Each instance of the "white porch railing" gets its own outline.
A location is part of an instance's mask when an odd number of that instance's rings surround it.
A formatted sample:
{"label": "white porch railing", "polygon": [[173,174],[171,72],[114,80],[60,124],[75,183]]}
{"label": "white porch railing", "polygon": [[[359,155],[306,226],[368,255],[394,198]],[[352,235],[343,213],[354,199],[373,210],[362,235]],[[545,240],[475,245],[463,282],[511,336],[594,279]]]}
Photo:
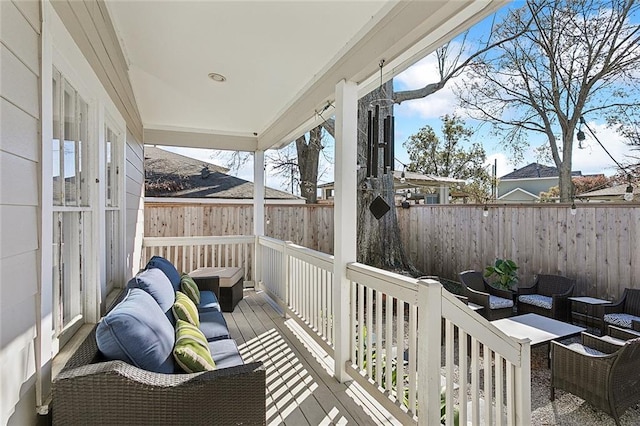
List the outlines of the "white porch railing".
{"label": "white porch railing", "polygon": [[454,425],[454,412],[458,410],[460,424],[487,425],[530,425],[530,349],[528,341],[517,341],[505,335],[443,288],[438,282],[431,280],[420,281],[356,263],[347,265],[347,276],[351,283],[350,294],[342,295],[350,300],[350,324],[336,324],[333,312],[333,257],[290,243],[266,237],[226,237],[144,238],[144,261],[155,254],[164,256],[182,270],[187,271],[205,266],[244,266],[246,279],[250,276],[252,246],[257,240],[258,266],[255,271],[256,281],[283,308],[284,312],[306,328],[310,335],[333,357],[336,329],[349,330],[351,355],[346,367],[352,378],[403,423],[436,424],[440,421],[441,387],[446,407],[445,424]]}
{"label": "white porch railing", "polygon": [[251,281],[253,273],[252,263],[255,241],[255,236],[203,236],[196,237],[144,237],[143,242],[143,247],[141,259],[141,267],[145,266],[147,261],[154,255],[159,255],[171,261],[179,272],[189,272],[201,267],[240,267],[244,269],[244,281]]}

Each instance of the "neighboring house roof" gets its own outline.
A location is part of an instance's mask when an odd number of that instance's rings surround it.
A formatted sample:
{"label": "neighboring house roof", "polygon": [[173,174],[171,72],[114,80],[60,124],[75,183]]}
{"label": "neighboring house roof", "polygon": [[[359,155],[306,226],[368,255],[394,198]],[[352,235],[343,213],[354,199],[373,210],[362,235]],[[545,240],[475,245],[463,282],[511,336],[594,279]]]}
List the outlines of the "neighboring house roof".
{"label": "neighboring house roof", "polygon": [[[145,189],[145,196],[150,197],[208,198],[241,199],[253,199],[254,183],[226,174],[229,169],[207,162],[195,159],[161,149],[145,145],[144,149]],[[300,200],[301,198],[287,192],[265,187],[265,199],[281,199]],[[150,189],[148,183],[152,184]]]}
{"label": "neighboring house roof", "polygon": [[[526,166],[525,166],[499,178],[501,180],[521,179],[542,178],[559,177],[559,171],[556,167],[548,166],[537,163],[532,163]],[[571,176],[582,176],[581,171],[572,171]]]}
{"label": "neighboring house roof", "polygon": [[532,200],[539,200],[540,197],[525,190],[521,188],[516,188],[497,198],[502,201],[509,200],[521,200],[521,201],[529,199]]}
{"label": "neighboring house roof", "polygon": [[[577,195],[577,198],[595,198],[622,199],[626,191],[628,184],[619,185],[602,189],[583,193]],[[634,197],[637,198],[640,194],[640,184],[636,184],[631,186],[635,187],[634,188]]]}

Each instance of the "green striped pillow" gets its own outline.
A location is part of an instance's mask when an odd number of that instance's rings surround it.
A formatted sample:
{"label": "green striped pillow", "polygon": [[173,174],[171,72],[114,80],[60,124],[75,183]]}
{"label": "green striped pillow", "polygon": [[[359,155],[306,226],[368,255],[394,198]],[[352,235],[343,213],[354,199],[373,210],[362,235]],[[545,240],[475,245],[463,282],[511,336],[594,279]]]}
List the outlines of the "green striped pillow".
{"label": "green striped pillow", "polygon": [[199,320],[199,316],[197,308],[193,302],[188,296],[178,290],[176,293],[176,299],[172,307],[173,314],[177,320],[182,320],[187,322],[197,327],[200,325]]}
{"label": "green striped pillow", "polygon": [[185,273],[183,273],[181,277],[180,286],[180,290],[185,294],[193,301],[196,306],[200,304],[200,292],[198,287],[192,277]]}
{"label": "green striped pillow", "polygon": [[187,373],[194,373],[206,371],[210,371],[215,369],[215,363],[211,355],[206,338],[198,328],[188,322],[178,319],[176,326],[176,339],[173,354],[178,365]]}

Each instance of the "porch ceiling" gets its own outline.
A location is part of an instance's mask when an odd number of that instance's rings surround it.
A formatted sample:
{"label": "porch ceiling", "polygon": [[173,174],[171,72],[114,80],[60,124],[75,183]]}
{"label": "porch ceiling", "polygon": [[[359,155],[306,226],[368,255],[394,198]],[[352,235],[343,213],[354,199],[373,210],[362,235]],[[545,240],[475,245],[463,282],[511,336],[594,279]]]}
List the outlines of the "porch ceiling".
{"label": "porch ceiling", "polygon": [[[505,0],[459,1],[270,1],[110,1],[108,8],[129,65],[129,73],[145,130],[145,142],[150,143],[246,150],[265,149],[287,143],[317,123],[316,112],[333,100],[335,84],[344,78],[359,82],[363,94],[379,82],[378,61],[385,59],[385,79],[391,78],[447,40],[503,5]],[[225,83],[216,83],[207,77],[212,71],[228,78]]]}

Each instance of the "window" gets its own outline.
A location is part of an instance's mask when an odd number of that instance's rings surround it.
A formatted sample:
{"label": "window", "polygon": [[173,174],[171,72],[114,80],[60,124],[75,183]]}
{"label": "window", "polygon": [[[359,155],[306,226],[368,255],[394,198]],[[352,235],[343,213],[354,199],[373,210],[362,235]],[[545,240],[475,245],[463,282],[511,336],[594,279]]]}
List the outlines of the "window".
{"label": "window", "polygon": [[82,323],[84,308],[83,290],[90,260],[91,246],[90,232],[91,228],[90,183],[90,157],[88,117],[88,105],[71,85],[55,68],[53,74],[53,138],[52,142],[53,160],[53,260],[54,308],[54,330],[61,340],[64,335],[71,336]]}

